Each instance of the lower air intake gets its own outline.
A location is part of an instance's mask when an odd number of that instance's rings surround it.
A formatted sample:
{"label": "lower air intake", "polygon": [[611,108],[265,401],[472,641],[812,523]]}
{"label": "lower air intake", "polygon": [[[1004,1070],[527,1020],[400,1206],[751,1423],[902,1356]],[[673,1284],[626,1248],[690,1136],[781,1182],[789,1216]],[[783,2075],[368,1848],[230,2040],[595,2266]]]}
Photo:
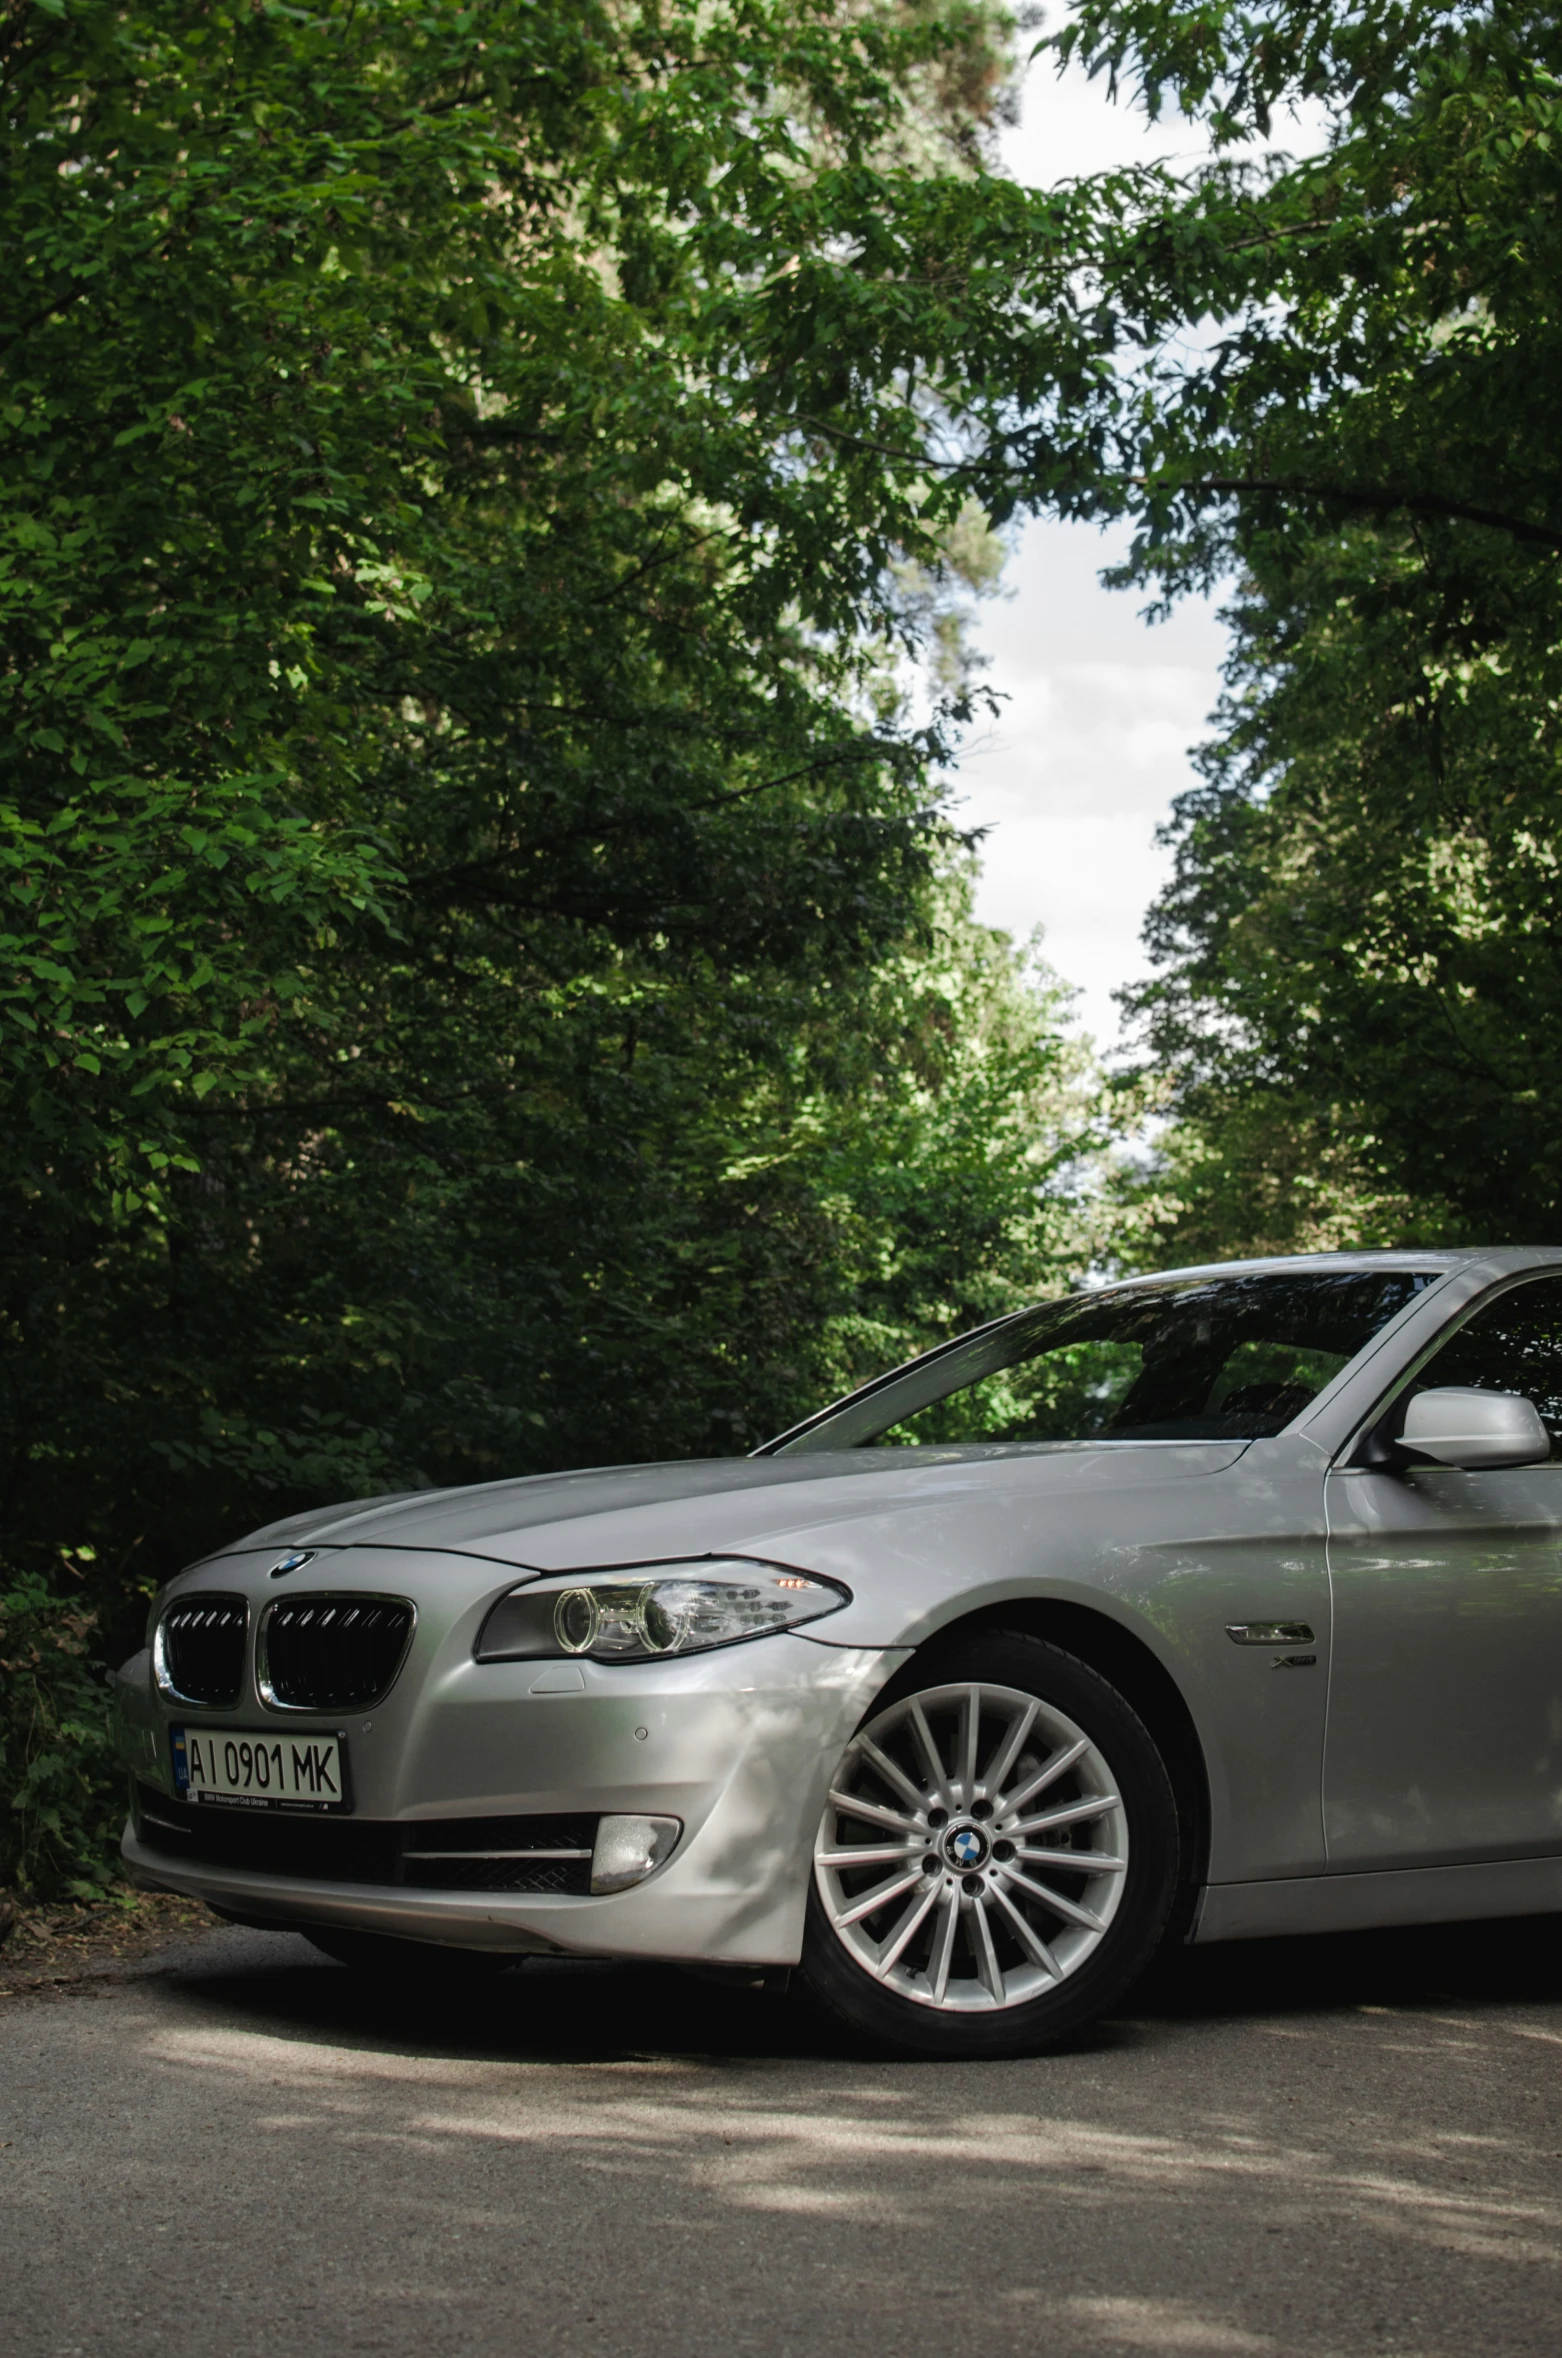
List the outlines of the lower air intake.
{"label": "lower air intake", "polygon": [[261,1625],[256,1674],[265,1700],[279,1706],[312,1711],[354,1711],[377,1704],[392,1686],[404,1660],[414,1623],[414,1608],[405,1600],[359,1595],[303,1595],[271,1604]]}
{"label": "lower air intake", "polygon": [[596,1816],[490,1818],[415,1822],[403,1826],[402,1882],[427,1889],[511,1892],[552,1892],[581,1895],[590,1891],[593,1848],[597,1831]]}
{"label": "lower air intake", "polygon": [[143,1846],[165,1858],[302,1880],[412,1887],[428,1891],[589,1894],[596,1815],[495,1817],[393,1822],[248,1811],[182,1802],[148,1784],[137,1785],[134,1802],[136,1831]]}
{"label": "lower air intake", "polygon": [[145,1847],[167,1859],[306,1880],[387,1885],[399,1882],[400,1828],[395,1823],[344,1818],[305,1818],[283,1812],[241,1810],[182,1802],[147,1784],[137,1785],[134,1806],[136,1832]]}

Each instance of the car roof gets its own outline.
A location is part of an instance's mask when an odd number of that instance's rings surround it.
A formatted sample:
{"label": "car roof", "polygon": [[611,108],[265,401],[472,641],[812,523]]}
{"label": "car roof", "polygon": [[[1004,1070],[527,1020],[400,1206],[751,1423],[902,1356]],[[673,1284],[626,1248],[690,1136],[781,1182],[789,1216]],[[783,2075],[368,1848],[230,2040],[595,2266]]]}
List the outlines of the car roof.
{"label": "car roof", "polygon": [[1562,1246],[1470,1246],[1366,1249],[1256,1257],[1186,1265],[1145,1272],[1112,1282],[1117,1285],[1159,1284],[1168,1281],[1305,1270],[1350,1272],[1383,1269],[1449,1270],[1477,1263],[1497,1273],[1562,1262]]}

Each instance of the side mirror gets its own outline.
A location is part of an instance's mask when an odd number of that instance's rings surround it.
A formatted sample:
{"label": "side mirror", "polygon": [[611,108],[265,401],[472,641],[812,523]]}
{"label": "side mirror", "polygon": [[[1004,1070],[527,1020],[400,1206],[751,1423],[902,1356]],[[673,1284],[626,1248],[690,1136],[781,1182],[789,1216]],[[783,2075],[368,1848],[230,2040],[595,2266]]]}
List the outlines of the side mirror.
{"label": "side mirror", "polygon": [[1400,1439],[1404,1449],[1419,1458],[1454,1468],[1475,1469],[1530,1465],[1546,1461],[1552,1455],[1548,1433],[1533,1402],[1525,1396],[1467,1388],[1445,1387],[1418,1393],[1409,1402]]}

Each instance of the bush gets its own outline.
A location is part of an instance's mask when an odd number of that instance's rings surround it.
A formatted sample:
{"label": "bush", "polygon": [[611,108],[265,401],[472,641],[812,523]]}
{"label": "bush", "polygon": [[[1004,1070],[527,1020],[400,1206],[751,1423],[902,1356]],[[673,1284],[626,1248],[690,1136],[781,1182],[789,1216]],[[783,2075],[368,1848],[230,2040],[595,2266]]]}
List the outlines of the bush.
{"label": "bush", "polygon": [[111,1745],[109,1693],[92,1645],[98,1616],[86,1606],[56,1593],[38,1574],[0,1574],[0,1887],[12,1884],[40,1897],[98,1895],[112,1876],[112,1839],[122,1780]]}

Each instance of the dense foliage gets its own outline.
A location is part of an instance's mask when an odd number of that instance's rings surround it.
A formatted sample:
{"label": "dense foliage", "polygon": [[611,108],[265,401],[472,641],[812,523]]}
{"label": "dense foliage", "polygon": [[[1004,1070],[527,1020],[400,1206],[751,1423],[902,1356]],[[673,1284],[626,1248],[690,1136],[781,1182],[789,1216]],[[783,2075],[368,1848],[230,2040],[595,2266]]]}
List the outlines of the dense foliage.
{"label": "dense foliage", "polygon": [[1116,577],[1162,603],[1189,589],[1236,582],[1229,689],[1197,788],[1176,818],[1177,876],[1150,925],[1162,977],[1136,1000],[1161,1070],[1174,1077],[1183,1122],[1166,1160],[1186,1210],[1167,1242],[1190,1253],[1405,1236],[1545,1234],[1559,1207],[1553,1142],[1562,1106],[1550,1042],[1558,999],[1556,729],[1562,528],[1558,281],[1562,260],[1562,30],[1553,11],[1518,0],[1405,0],[1365,9],[1317,0],[1082,0],[1049,46],[1164,122],[1172,150],[1204,131],[1212,160],[1194,171],[1138,167],[1055,192],[1032,208],[1014,245],[1013,368],[987,372],[944,476],[999,518],[1022,506],[1135,523],[1132,557]]}
{"label": "dense foliage", "polygon": [[[1128,234],[1102,250],[1103,276],[1144,354],[1103,399],[1123,472],[1097,484],[1140,519],[1133,575],[1163,591],[1234,575],[1228,694],[1174,829],[1178,872],[1149,929],[1163,975],[1138,1001],[1191,1124],[1175,1148],[1189,1211],[1176,1240],[1185,1249],[1447,1237],[1530,1240],[1556,1232],[1562,1095],[1552,1043],[1562,998],[1557,912],[1562,611],[1562,30],[1554,11],[1527,5],[1167,7],[1085,0],[1066,42],[1163,102],[1199,112],[1225,147],[1188,186],[1138,192]],[[1325,143],[1306,161],[1251,160],[1257,137],[1286,137],[1298,101],[1321,113]]]}
{"label": "dense foliage", "polygon": [[[77,1726],[76,1657],[36,1651],[45,1581],[110,1652],[133,1639],[144,1590],[224,1532],[306,1500],[590,1460],[741,1447],[956,1322],[1076,1276],[1100,1246],[1088,1175],[1107,1128],[1046,976],[968,918],[963,854],[940,807],[942,765],[971,698],[949,612],[985,529],[938,456],[994,370],[1013,375],[1008,258],[1029,201],[983,172],[981,143],[1007,71],[1008,21],[984,0],[561,0],[303,7],[201,0],[13,0],[0,19],[4,107],[0,584],[4,903],[0,996],[0,1545],[26,1609],[1,1676],[27,1765],[45,1728]],[[0,1845],[0,1877],[70,1850],[29,1801]],[[936,699],[908,704],[904,659],[932,629]]]}
{"label": "dense foliage", "polygon": [[113,1754],[94,1612],[67,1590],[25,1573],[0,1582],[0,1790],[7,1802],[0,1822],[0,1887],[12,1880],[87,1894],[106,1879],[105,1842],[121,1801],[122,1782]]}

